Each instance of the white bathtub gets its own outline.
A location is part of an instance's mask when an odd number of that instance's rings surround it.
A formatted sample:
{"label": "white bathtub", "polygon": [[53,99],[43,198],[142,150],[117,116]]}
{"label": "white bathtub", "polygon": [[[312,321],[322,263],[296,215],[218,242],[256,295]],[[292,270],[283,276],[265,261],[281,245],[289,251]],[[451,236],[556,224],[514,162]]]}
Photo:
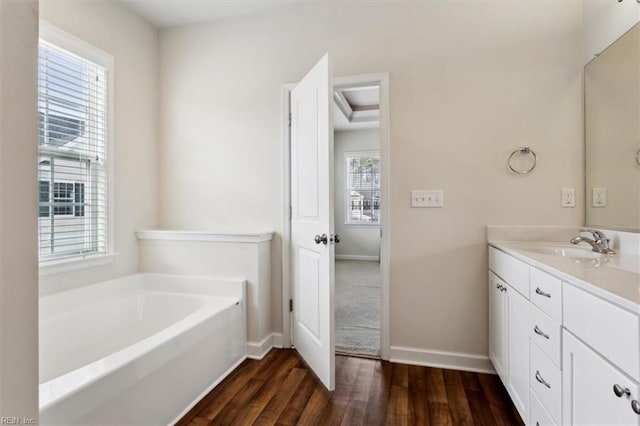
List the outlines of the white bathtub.
{"label": "white bathtub", "polygon": [[141,425],[169,424],[177,420],[246,357],[245,282],[158,274],[138,274],[106,282],[40,297],[40,418],[42,424]]}

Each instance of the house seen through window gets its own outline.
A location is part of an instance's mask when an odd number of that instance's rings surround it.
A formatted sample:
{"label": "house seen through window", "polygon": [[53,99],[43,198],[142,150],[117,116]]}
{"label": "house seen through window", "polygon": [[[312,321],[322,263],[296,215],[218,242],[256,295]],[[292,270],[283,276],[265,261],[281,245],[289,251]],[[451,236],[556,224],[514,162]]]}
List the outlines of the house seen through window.
{"label": "house seen through window", "polygon": [[39,255],[41,261],[106,253],[107,249],[107,107],[107,69],[84,58],[46,41],[40,39],[38,75],[39,152],[38,167],[39,201]]}
{"label": "house seen through window", "polygon": [[346,175],[345,184],[346,215],[345,224],[362,224],[379,225],[380,221],[380,161],[378,152],[345,152]]}

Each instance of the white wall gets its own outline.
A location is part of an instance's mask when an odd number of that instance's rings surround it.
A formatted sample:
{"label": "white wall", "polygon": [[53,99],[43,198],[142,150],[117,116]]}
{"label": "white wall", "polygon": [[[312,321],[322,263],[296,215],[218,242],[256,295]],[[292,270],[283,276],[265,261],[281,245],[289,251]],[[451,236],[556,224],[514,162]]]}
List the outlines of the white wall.
{"label": "white wall", "polygon": [[599,54],[635,24],[640,21],[640,6],[636,1],[630,0],[620,2],[607,0],[583,0],[583,23],[584,27],[583,36],[583,61],[585,64],[593,59],[595,55]]}
{"label": "white wall", "polygon": [[153,228],[157,224],[158,184],[157,152],[158,138],[157,122],[159,105],[158,84],[158,35],[155,29],[118,2],[91,2],[47,1],[40,4],[40,18],[114,56],[114,120],[115,132],[110,142],[115,144],[115,235],[116,251],[119,255],[113,264],[74,272],[42,277],[40,284],[41,294],[61,289],[110,279],[137,272],[138,268],[137,240],[134,231],[140,229]]}
{"label": "white wall", "polygon": [[[391,204],[391,345],[487,354],[487,255],[485,231],[486,224],[538,224],[579,225],[585,210],[560,208],[560,188],[576,187],[576,206],[583,206],[582,97],[581,2],[428,2],[421,3],[319,4],[298,5],[268,13],[161,31],[161,176],[160,217],[163,227],[198,229],[282,229],[281,83],[298,81],[327,50],[331,53],[335,76],[388,71],[390,75],[391,123],[391,189],[388,199]],[[539,156],[538,168],[530,176],[516,176],[506,171],[508,153],[520,146],[531,146]],[[409,209],[410,189],[444,189],[445,209]],[[280,248],[274,243],[274,301],[279,299]],[[282,317],[273,315],[273,329],[280,330]]]}
{"label": "white wall", "polygon": [[38,419],[38,311],[37,240],[37,182],[36,178],[37,150],[37,61],[38,1],[7,2],[3,0],[0,4],[0,280],[0,416],[14,416]]}
{"label": "white wall", "polygon": [[335,206],[335,232],[341,236],[341,242],[335,246],[335,256],[379,257],[380,243],[380,227],[373,225],[345,225],[345,177],[346,169],[344,152],[373,151],[380,151],[379,129],[366,129],[366,130],[338,131],[334,132],[334,180],[335,186],[334,190]]}

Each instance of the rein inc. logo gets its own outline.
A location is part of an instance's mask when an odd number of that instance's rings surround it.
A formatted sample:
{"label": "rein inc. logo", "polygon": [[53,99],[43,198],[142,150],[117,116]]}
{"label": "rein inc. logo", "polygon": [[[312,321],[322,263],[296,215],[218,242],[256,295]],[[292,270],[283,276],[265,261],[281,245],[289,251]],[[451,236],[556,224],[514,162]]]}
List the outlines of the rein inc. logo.
{"label": "rein inc. logo", "polygon": [[35,419],[30,417],[7,416],[0,416],[0,425],[35,425],[36,423]]}

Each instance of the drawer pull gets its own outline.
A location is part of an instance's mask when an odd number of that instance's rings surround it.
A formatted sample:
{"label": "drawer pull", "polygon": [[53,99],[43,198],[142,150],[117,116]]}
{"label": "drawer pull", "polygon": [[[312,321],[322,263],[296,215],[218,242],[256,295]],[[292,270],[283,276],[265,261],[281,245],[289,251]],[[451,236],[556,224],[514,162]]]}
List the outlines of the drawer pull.
{"label": "drawer pull", "polygon": [[632,400],[631,405],[633,410],[636,414],[640,415],[640,402],[637,400]]}
{"label": "drawer pull", "polygon": [[549,339],[549,335],[545,333],[536,325],[534,328],[534,332],[539,335],[544,337],[545,339]]}
{"label": "drawer pull", "polygon": [[622,397],[623,395],[630,396],[631,393],[629,388],[624,388],[620,385],[618,384],[614,384],[613,389],[614,392],[617,397]]}
{"label": "drawer pull", "polygon": [[[549,389],[551,388],[550,384],[543,379],[538,370],[537,369],[535,376],[535,377],[538,382],[542,384]],[[640,409],[640,404],[638,404],[638,408]]]}
{"label": "drawer pull", "polygon": [[551,298],[551,294],[543,292],[538,286],[535,291],[536,293],[536,294],[549,298]]}

